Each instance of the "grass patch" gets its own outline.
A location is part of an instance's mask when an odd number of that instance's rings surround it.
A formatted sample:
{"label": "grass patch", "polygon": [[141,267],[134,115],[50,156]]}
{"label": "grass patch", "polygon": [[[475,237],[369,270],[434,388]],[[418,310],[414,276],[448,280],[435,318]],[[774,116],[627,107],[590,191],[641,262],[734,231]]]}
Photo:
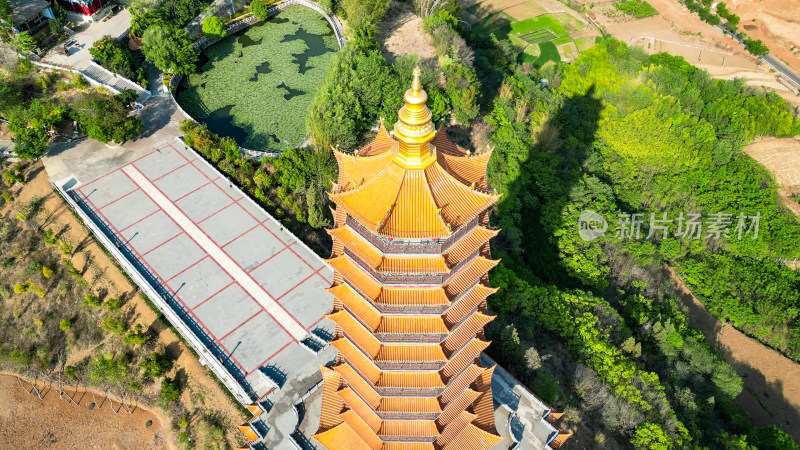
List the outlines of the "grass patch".
{"label": "grass patch", "polygon": [[568,36],[567,27],[554,17],[550,15],[543,15],[537,17],[520,21],[514,22],[511,25],[512,32],[516,34],[524,34],[543,29],[547,29],[558,37]]}
{"label": "grass patch", "polygon": [[561,60],[558,50],[553,42],[544,42],[537,45],[540,47],[540,55],[534,63],[535,66],[540,68],[544,66],[547,62],[551,61],[558,64]]}
{"label": "grass patch", "polygon": [[636,18],[644,18],[654,16],[658,14],[658,11],[654,7],[644,0],[624,0],[614,4],[615,7],[626,14],[634,16]]}
{"label": "grass patch", "polygon": [[574,41],[579,52],[583,52],[594,46],[596,44],[596,40],[594,37],[579,39]]}
{"label": "grass patch", "polygon": [[247,148],[279,151],[301,143],[306,139],[305,116],[309,105],[327,73],[338,45],[326,19],[308,8],[290,8],[267,21],[227,37],[203,52],[200,71],[183,79],[176,98],[184,109],[201,123],[206,123],[211,131],[221,135],[233,137],[241,145]]}
{"label": "grass patch", "polygon": [[568,36],[563,36],[565,37],[556,38],[558,39],[553,40],[553,43],[557,45],[571,42],[572,39]]}

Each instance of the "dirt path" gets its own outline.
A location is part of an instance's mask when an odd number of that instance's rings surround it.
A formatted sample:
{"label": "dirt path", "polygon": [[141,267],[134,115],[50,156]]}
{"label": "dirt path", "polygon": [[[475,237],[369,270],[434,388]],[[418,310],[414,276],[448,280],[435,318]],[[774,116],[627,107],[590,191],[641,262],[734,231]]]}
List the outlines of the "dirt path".
{"label": "dirt path", "polygon": [[[138,406],[130,415],[124,409],[115,415],[111,410],[109,401],[100,395],[96,395],[97,407],[90,411],[88,407],[94,401],[92,395],[81,390],[75,397],[76,405],[60,399],[56,391],[51,390],[41,399],[26,392],[19,384],[16,377],[2,374],[0,381],[0,447],[12,449],[41,448],[130,449],[177,448],[167,439],[159,416]],[[75,389],[68,389],[68,393],[73,393]]]}
{"label": "dirt path", "polygon": [[[85,270],[85,277],[95,291],[103,286],[112,295],[119,295],[126,300],[122,316],[129,317],[130,323],[139,323],[152,335],[157,337],[158,341],[175,361],[171,376],[175,376],[183,388],[181,400],[190,412],[197,410],[214,410],[222,415],[230,444],[235,447],[241,437],[235,427],[246,418],[214,379],[211,372],[199,364],[198,360],[179,339],[167,323],[148,307],[140,296],[138,288],[130,283],[110,257],[102,251],[88,230],[73,214],[68,206],[52,187],[40,161],[28,169],[28,182],[19,194],[16,203],[25,203],[35,196],[44,199],[44,211],[39,218],[45,218],[45,227],[58,233],[63,230],[62,236],[75,247],[76,253],[71,262],[80,270]],[[66,356],[72,364],[91,355],[90,349],[77,349],[70,355]],[[14,427],[17,433],[26,428]]]}
{"label": "dirt path", "polygon": [[720,350],[728,362],[743,379],[745,389],[735,400],[738,407],[756,426],[777,425],[796,440],[800,442],[800,366],[779,353],[763,345],[727,324],[722,323],[709,313],[671,268],[667,267],[670,277],[677,282],[676,294],[689,309],[688,317],[691,325],[702,331],[708,340]]}

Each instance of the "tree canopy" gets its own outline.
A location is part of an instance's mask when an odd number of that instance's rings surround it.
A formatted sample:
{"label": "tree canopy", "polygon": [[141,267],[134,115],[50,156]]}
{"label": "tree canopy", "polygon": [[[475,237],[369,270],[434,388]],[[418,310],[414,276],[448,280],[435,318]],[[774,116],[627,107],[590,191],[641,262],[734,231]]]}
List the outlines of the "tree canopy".
{"label": "tree canopy", "polygon": [[186,74],[193,73],[196,69],[196,65],[198,57],[198,51],[193,47],[186,30],[170,25],[159,24],[150,27],[144,32],[142,49],[147,60],[153,63],[161,70],[165,72]]}

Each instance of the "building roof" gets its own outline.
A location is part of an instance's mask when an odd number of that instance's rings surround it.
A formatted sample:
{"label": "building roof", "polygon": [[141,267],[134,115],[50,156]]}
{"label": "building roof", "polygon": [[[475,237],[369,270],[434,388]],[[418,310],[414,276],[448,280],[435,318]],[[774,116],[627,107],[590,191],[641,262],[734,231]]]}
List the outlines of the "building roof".
{"label": "building roof", "polygon": [[37,16],[46,8],[50,7],[50,3],[45,0],[10,0],[10,3],[13,9],[12,16],[12,20],[15,25],[24,23]]}

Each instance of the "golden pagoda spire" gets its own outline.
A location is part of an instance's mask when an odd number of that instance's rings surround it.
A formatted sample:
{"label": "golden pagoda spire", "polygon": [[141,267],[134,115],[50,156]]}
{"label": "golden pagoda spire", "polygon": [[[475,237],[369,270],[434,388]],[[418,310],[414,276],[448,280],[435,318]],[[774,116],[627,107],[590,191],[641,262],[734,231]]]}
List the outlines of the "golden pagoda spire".
{"label": "golden pagoda spire", "polygon": [[424,169],[436,160],[435,149],[429,142],[435,135],[435,129],[432,122],[432,114],[426,104],[428,97],[426,92],[422,87],[420,78],[421,74],[420,68],[416,67],[413,72],[413,79],[411,87],[404,94],[405,105],[399,110],[398,119],[394,126],[394,134],[399,143],[399,148],[395,160],[402,167],[406,169]]}

